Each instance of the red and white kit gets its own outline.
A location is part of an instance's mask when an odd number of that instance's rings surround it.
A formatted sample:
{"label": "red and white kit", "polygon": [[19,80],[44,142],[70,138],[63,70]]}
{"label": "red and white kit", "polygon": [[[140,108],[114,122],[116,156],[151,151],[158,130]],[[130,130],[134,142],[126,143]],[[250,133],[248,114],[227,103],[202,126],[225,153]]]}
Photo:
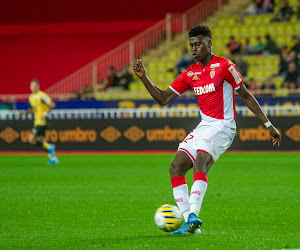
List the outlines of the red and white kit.
{"label": "red and white kit", "polygon": [[200,63],[193,64],[175,80],[173,84],[169,88],[179,95],[190,89],[193,89],[198,98],[198,102],[201,116],[201,121],[194,131],[189,134],[179,146],[178,150],[185,151],[194,163],[198,151],[203,151],[212,155],[214,162],[231,146],[236,130],[235,116],[236,118],[234,95],[234,90],[237,90],[243,82],[243,80],[235,65],[228,59],[220,57],[214,55],[211,61],[203,68]]}

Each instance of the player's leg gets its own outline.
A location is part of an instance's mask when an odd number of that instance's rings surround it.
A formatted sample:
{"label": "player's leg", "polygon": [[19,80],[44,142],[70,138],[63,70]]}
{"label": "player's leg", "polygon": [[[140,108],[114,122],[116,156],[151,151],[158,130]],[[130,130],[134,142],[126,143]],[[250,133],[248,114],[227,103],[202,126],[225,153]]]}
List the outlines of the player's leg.
{"label": "player's leg", "polygon": [[36,141],[36,145],[46,152],[49,153],[49,145],[45,140],[43,136],[37,136],[36,139],[37,137]]}
{"label": "player's leg", "polygon": [[207,174],[211,166],[213,165],[214,161],[212,157],[209,153],[202,151],[198,151],[197,154],[196,160],[194,164],[194,182],[191,189],[190,196],[190,214],[188,220],[188,231],[193,233],[194,231],[202,225],[202,221],[198,218],[203,200],[205,194],[207,189]]}
{"label": "player's leg", "polygon": [[36,129],[35,127],[32,131],[32,133],[30,134],[28,139],[29,143],[37,146],[41,148],[48,153],[48,149],[49,145],[48,143],[44,143],[44,137],[39,135],[38,134]]}
{"label": "player's leg", "polygon": [[193,167],[193,163],[186,153],[182,151],[178,151],[173,162],[171,164],[169,168],[169,170],[171,178],[171,182],[173,189],[173,195],[176,203],[181,212],[186,220],[187,220],[190,208],[189,201],[189,195],[188,188],[185,177],[186,172]]}
{"label": "player's leg", "polygon": [[37,126],[32,129],[32,133],[30,134],[28,139],[29,143],[34,144],[39,147],[44,149],[46,152],[48,151],[43,148],[43,146],[44,134],[41,128],[41,126]]}
{"label": "player's leg", "polygon": [[59,161],[55,154],[55,146],[54,144],[50,144],[46,141],[45,136],[46,126],[40,126],[40,129],[39,133],[42,137],[42,146],[45,151],[47,151],[50,157],[50,159],[48,163],[48,165],[51,165],[59,163]]}
{"label": "player's leg", "polygon": [[198,151],[197,154],[196,160],[194,164],[194,181],[191,190],[190,197],[191,213],[193,213],[197,216],[199,215],[203,199],[204,196],[207,188],[207,174],[210,168],[213,164],[214,162],[212,156],[208,153],[202,151]]}
{"label": "player's leg", "polygon": [[41,137],[42,148],[47,152],[49,153],[50,158],[55,156],[55,145],[53,144],[49,144],[44,137]]}
{"label": "player's leg", "polygon": [[45,136],[46,126],[36,126],[32,131],[32,137],[35,139],[31,139],[33,143],[35,140],[35,144],[49,154],[50,159],[48,163],[50,165],[58,163],[58,160],[56,156],[55,155],[55,146],[52,144],[50,144],[46,141]]}
{"label": "player's leg", "polygon": [[36,134],[32,132],[29,136],[28,138],[28,142],[31,144],[34,144],[32,145],[36,144],[37,140]]}
{"label": "player's leg", "polygon": [[176,203],[178,207],[183,215],[185,221],[183,227],[176,231],[170,234],[187,234],[187,224],[188,216],[190,212],[189,195],[188,187],[186,182],[185,175],[189,169],[193,168],[193,162],[186,153],[182,151],[178,151],[173,162],[171,164],[169,168],[171,178],[171,182],[173,189],[173,195]]}
{"label": "player's leg", "polygon": [[200,126],[195,135],[196,139],[197,156],[194,165],[194,181],[193,185],[191,189],[190,200],[190,206],[191,214],[189,215],[188,226],[188,231],[192,232],[198,228],[202,225],[202,221],[197,218],[199,215],[203,200],[207,187],[207,174],[210,168],[213,164],[230,146],[233,140],[235,132],[234,127],[230,128],[227,123],[222,124],[218,123],[217,126],[213,125],[208,125]]}
{"label": "player's leg", "polygon": [[55,153],[55,146],[54,144],[50,144],[45,140],[47,139],[43,138],[43,148],[49,153],[50,159],[48,163],[48,165],[51,165],[59,163],[59,161]]}
{"label": "player's leg", "polygon": [[36,138],[36,145],[41,148],[46,152],[49,153],[49,151],[50,145],[46,142],[45,138],[45,134],[46,126],[37,126],[32,129],[32,134],[34,134]]}
{"label": "player's leg", "polygon": [[48,144],[45,144],[44,146],[44,137],[40,135],[38,130],[36,127],[32,129],[32,133],[30,134],[28,139],[29,143],[37,146],[41,148],[45,151],[48,152]]}
{"label": "player's leg", "polygon": [[176,154],[175,158],[169,167],[170,176],[172,177],[185,176],[185,175],[189,169],[193,168],[193,162],[184,151],[178,151]]}

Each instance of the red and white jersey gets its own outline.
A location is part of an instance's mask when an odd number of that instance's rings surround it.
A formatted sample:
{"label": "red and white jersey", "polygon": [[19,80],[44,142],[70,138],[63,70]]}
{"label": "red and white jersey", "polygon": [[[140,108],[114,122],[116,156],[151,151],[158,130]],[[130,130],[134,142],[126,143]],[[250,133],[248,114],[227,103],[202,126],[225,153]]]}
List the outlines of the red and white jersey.
{"label": "red and white jersey", "polygon": [[244,82],[235,64],[228,59],[220,57],[214,55],[211,61],[202,69],[201,63],[196,63],[192,65],[177,78],[169,88],[177,94],[180,95],[191,88],[195,93],[197,95],[202,121],[210,122],[215,121],[226,120],[230,122],[234,122],[236,115],[235,109],[234,90],[239,89],[240,85]]}

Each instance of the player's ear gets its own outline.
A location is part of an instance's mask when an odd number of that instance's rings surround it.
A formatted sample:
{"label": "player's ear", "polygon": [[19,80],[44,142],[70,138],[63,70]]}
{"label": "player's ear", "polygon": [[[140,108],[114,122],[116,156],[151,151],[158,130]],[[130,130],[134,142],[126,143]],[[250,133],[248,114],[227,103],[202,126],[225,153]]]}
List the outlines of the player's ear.
{"label": "player's ear", "polygon": [[212,39],[209,38],[208,41],[208,47],[211,48],[212,46]]}

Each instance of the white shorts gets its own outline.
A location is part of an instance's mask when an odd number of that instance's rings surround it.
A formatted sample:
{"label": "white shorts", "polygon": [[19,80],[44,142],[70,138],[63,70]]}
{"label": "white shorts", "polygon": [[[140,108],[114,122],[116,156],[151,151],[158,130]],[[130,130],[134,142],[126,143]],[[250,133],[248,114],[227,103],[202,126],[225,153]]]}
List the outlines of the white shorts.
{"label": "white shorts", "polygon": [[178,151],[184,151],[191,159],[194,163],[196,158],[197,152],[202,151],[210,154],[215,162],[231,145],[233,141],[235,135],[236,129],[235,124],[229,123],[223,120],[215,122],[200,122],[198,126],[184,139],[184,141],[179,144]]}

